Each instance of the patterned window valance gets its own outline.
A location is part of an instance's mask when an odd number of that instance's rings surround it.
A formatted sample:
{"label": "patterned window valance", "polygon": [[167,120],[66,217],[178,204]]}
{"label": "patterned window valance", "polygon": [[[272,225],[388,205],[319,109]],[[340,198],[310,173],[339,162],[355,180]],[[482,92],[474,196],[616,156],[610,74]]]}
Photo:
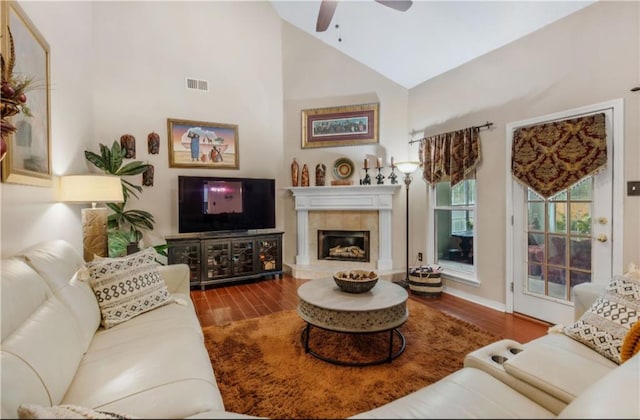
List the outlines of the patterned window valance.
{"label": "patterned window valance", "polygon": [[472,127],[462,130],[426,137],[420,141],[419,156],[423,169],[423,179],[434,187],[437,182],[449,181],[453,187],[475,170],[480,160],[479,127]]}
{"label": "patterned window valance", "polygon": [[521,183],[531,188],[544,198],[548,198],[573,185],[585,177],[596,173],[606,165],[607,159],[607,150],[604,112],[587,116],[519,128],[514,131],[512,149],[512,174]]}

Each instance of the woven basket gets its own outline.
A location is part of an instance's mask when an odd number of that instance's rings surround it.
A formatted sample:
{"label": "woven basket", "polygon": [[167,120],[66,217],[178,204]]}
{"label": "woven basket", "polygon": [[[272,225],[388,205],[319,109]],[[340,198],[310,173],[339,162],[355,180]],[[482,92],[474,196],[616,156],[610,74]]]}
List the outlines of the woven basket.
{"label": "woven basket", "polygon": [[376,284],[379,278],[377,274],[372,279],[371,277],[362,279],[349,279],[348,277],[349,273],[359,274],[363,276],[368,275],[371,271],[359,270],[352,270],[350,271],[341,271],[334,273],[333,277],[335,282],[340,289],[348,293],[363,293],[372,289]]}
{"label": "woven basket", "polygon": [[415,270],[411,270],[409,276],[409,288],[412,293],[423,296],[432,297],[438,297],[441,295],[443,288],[441,273],[437,273]]}

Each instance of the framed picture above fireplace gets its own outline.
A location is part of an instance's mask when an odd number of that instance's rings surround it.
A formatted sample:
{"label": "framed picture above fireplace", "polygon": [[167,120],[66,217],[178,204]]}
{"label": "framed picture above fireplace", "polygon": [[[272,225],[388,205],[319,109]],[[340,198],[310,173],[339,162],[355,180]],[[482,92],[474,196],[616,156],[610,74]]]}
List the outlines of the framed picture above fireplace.
{"label": "framed picture above fireplace", "polygon": [[378,129],[379,125],[379,103],[363,104],[302,110],[302,119],[301,123],[302,131],[302,148],[315,148],[375,144],[379,141]]}

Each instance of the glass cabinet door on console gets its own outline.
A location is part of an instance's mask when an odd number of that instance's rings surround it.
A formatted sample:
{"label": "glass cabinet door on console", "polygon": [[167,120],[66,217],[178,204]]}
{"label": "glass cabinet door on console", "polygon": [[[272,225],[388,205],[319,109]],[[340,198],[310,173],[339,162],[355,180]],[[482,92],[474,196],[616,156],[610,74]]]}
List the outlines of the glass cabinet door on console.
{"label": "glass cabinet door on console", "polygon": [[254,265],[254,243],[253,239],[241,239],[237,240],[232,240],[231,243],[233,259],[233,275],[236,276],[247,275],[255,273],[256,269]]}
{"label": "glass cabinet door on console", "polygon": [[200,259],[201,255],[200,240],[194,240],[190,241],[178,241],[170,243],[168,249],[168,260],[169,264],[173,264],[182,263],[188,265],[190,271],[189,276],[190,286],[197,285],[200,283],[200,266]]}
{"label": "glass cabinet door on console", "polygon": [[184,263],[189,265],[191,271],[190,276],[190,286],[200,286],[203,291],[205,286],[278,276],[282,275],[282,231],[272,231],[267,233],[241,232],[224,233],[214,234],[209,233],[172,235],[165,237],[169,246],[168,257],[168,264]]}
{"label": "glass cabinet door on console", "polygon": [[230,277],[232,273],[231,268],[231,257],[230,246],[228,241],[211,240],[203,241],[204,281]]}
{"label": "glass cabinet door on console", "polygon": [[258,245],[259,271],[266,272],[274,271],[279,272],[282,270],[281,265],[282,260],[281,255],[282,248],[280,245],[280,236],[274,237],[265,237],[257,240]]}

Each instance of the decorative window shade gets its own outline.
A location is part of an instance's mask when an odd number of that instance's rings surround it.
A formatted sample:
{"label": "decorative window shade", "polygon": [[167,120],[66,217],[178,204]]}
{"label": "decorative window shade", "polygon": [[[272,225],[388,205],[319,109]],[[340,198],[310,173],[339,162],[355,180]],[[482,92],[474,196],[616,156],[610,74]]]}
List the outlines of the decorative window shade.
{"label": "decorative window shade", "polygon": [[424,180],[434,186],[437,182],[450,181],[452,188],[475,170],[480,160],[479,128],[472,127],[466,129],[437,135],[421,139],[419,153],[420,161],[423,167],[423,176]]}
{"label": "decorative window shade", "polygon": [[607,159],[607,150],[604,112],[583,117],[519,128],[514,131],[512,150],[512,174],[521,183],[531,188],[544,198],[548,198],[575,184],[585,177],[596,173],[606,165]]}

